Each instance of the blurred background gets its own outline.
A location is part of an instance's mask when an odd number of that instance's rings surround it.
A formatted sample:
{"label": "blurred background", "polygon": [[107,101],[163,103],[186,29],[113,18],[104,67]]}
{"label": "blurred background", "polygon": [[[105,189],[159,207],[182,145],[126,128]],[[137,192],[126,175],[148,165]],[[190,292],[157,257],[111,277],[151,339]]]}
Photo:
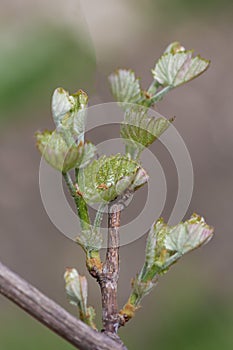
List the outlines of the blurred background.
{"label": "blurred background", "polygon": [[[129,0],[87,1],[69,0],[1,1],[0,6],[0,162],[1,166],[0,181],[0,260],[72,313],[76,313],[76,309],[68,305],[64,291],[63,274],[66,266],[76,267],[82,275],[86,273],[82,250],[59,232],[50,221],[42,205],[39,189],[38,174],[40,156],[35,147],[34,131],[53,127],[50,112],[50,101],[53,90],[60,85],[72,92],[81,88],[90,95],[90,105],[112,100],[107,80],[108,74],[117,67],[133,68],[141,79],[143,87],[147,87],[151,80],[150,70],[167,45],[178,39],[186,48],[193,48],[204,57],[211,59],[211,67],[203,76],[172,92],[157,106],[160,113],[169,117],[176,116],[175,125],[185,141],[193,162],[195,181],[193,197],[187,213],[187,218],[194,211],[205,216],[207,222],[215,227],[215,238],[207,246],[187,256],[162,278],[154,291],[145,299],[137,317],[119,332],[129,349],[164,350],[170,349],[203,350],[233,349],[233,284],[232,275],[233,253],[232,210],[233,188],[233,140],[232,67],[233,57],[232,36],[233,3],[229,0],[146,0],[142,2]],[[0,296],[0,350],[25,350],[29,349],[68,350],[73,348]],[[127,300],[130,289],[130,280],[141,267],[144,255],[145,236],[135,242],[121,249],[121,273],[119,291],[119,305]],[[168,181],[168,198],[163,215],[168,218],[175,199],[177,188],[177,177],[171,160],[158,141],[152,148],[162,164]],[[89,278],[90,303],[100,312],[100,293],[95,281]],[[95,137],[105,139],[111,135],[103,129]],[[135,198],[135,216],[140,208],[140,196]]]}

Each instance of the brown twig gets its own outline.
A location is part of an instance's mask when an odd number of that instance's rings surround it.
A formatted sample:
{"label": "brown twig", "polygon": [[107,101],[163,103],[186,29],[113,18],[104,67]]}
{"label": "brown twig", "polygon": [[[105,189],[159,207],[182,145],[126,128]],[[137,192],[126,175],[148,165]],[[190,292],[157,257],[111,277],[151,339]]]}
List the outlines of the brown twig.
{"label": "brown twig", "polygon": [[47,327],[72,344],[72,345],[81,350],[121,350],[126,349],[123,345],[116,342],[106,335],[95,331],[85,324],[71,315],[57,304],[53,301],[44,295],[38,290],[10,270],[0,262],[0,293],[12,301]]}
{"label": "brown twig", "polygon": [[102,272],[99,283],[100,283],[102,298],[102,315],[104,331],[107,333],[117,334],[118,329],[119,325],[119,318],[117,302],[117,286],[119,275],[119,237],[120,215],[120,205],[114,204],[109,206],[108,223],[108,246],[106,256],[106,260],[103,266]]}

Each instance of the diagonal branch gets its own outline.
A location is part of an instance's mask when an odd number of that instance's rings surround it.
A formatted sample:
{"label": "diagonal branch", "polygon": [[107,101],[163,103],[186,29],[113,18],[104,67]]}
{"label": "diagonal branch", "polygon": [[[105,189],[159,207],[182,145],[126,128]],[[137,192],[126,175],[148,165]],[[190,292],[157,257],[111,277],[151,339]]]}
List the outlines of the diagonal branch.
{"label": "diagonal branch", "polygon": [[44,295],[38,290],[6,267],[0,261],[0,293],[12,301],[47,327],[72,344],[72,345],[81,350],[121,350],[127,349],[104,334],[95,331],[79,320],[75,318],[53,301]]}

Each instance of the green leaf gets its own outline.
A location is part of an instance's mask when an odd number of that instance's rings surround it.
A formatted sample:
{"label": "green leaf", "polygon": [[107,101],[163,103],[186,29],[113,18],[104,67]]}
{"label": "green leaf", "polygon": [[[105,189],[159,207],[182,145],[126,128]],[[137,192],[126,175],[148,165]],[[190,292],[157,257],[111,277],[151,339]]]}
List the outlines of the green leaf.
{"label": "green leaf", "polygon": [[143,279],[152,278],[158,273],[163,273],[183,255],[188,252],[195,249],[208,242],[213,237],[213,228],[207,225],[202,217],[194,214],[191,218],[185,222],[182,222],[175,226],[169,226],[164,223],[162,219],[159,219],[152,228],[148,236],[146,251],[146,258],[143,271],[141,275]]}
{"label": "green leaf", "polygon": [[78,90],[75,94],[71,95],[65,90],[62,88],[57,88],[54,93],[52,99],[52,112],[54,121],[58,131],[63,135],[64,139],[69,147],[75,141],[77,144],[84,141],[85,118],[86,114],[85,111],[88,101],[88,97],[86,93],[82,90]]}
{"label": "green leaf", "polygon": [[165,53],[170,53],[174,54],[176,53],[185,51],[185,49],[180,43],[176,41],[177,42],[173,42],[170,44],[168,46],[164,52]]}
{"label": "green leaf", "polygon": [[164,223],[163,219],[158,219],[149,232],[147,240],[145,262],[141,271],[133,281],[131,294],[129,299],[120,314],[127,314],[128,311],[134,311],[128,316],[131,318],[144,296],[148,294],[157,282],[159,275],[163,274],[168,271],[169,267],[179,260],[184,254],[201,246],[209,241],[213,235],[213,228],[207,225],[202,217],[194,214],[191,218],[185,222],[182,222],[175,226],[169,226]]}
{"label": "green leaf", "polygon": [[78,236],[76,237],[76,241],[86,252],[93,251],[98,251],[102,248],[103,238],[101,232],[102,231],[98,228],[91,228],[91,226],[89,230],[82,230]]}
{"label": "green leaf", "polygon": [[135,76],[135,74],[132,70],[119,69],[114,73],[109,76],[109,79],[113,96],[114,96],[117,101],[117,102],[136,103],[139,99],[140,101],[141,94],[141,90],[140,86],[139,81]]}
{"label": "green leaf", "polygon": [[65,274],[66,290],[70,303],[77,306],[82,303],[82,309],[86,308],[87,300],[87,281],[85,276],[80,276],[77,271],[76,269],[67,269]]}
{"label": "green leaf", "polygon": [[[140,303],[140,302],[144,296],[148,295],[156,284],[157,283],[157,279],[153,280],[154,281],[150,280],[144,282],[139,279],[138,276],[132,281],[132,283],[133,293],[134,297],[130,297],[132,303],[134,300],[134,306],[138,307]],[[136,300],[135,298],[136,295]]]}
{"label": "green leaf", "polygon": [[126,145],[126,152],[130,154],[133,159],[137,158],[141,151],[146,147],[147,147],[160,137],[163,132],[169,127],[170,123],[167,119],[162,117],[157,118],[148,115],[148,110],[141,106],[134,106],[126,111],[125,115],[125,119],[121,126],[121,137],[124,138]]}
{"label": "green leaf", "polygon": [[65,115],[73,109],[75,105],[75,101],[73,97],[68,95],[70,94],[67,91],[60,87],[55,90],[52,99],[52,113],[53,117],[56,127],[59,127]]}
{"label": "green leaf", "polygon": [[94,157],[96,154],[96,150],[97,152],[96,146],[91,143],[92,142],[86,141],[83,146],[81,145],[78,147],[82,146],[83,149],[81,158],[78,163],[77,161],[76,168],[83,168],[87,166]]}
{"label": "green leaf", "polygon": [[110,157],[104,156],[94,161],[81,171],[79,173],[79,177],[78,182],[80,191],[86,201],[91,203],[100,202],[108,202],[115,199],[127,189],[134,191],[141,186],[148,180],[148,176],[138,163],[128,158],[128,157],[118,154]]}
{"label": "green leaf", "polygon": [[178,47],[179,43],[172,43],[161,57],[155,66],[154,70],[152,72],[154,79],[160,84],[165,87],[165,86],[176,87],[189,81],[200,75],[202,73],[207,69],[210,63],[209,61],[204,59],[199,56],[193,57],[193,50],[183,51],[183,47]]}
{"label": "green leaf", "polygon": [[40,152],[47,162],[53,167],[58,170],[62,172],[66,172],[75,167],[79,167],[81,168],[87,165],[94,156],[96,151],[96,147],[90,143],[82,144],[81,143],[77,146],[74,142],[69,148],[66,142],[61,134],[55,131],[45,131],[42,133],[36,133],[37,145]]}
{"label": "green leaf", "polygon": [[151,229],[148,235],[146,249],[146,256],[145,260],[147,269],[149,269],[154,265],[155,259],[156,256],[160,256],[163,248],[164,239],[165,239],[167,232],[166,226],[162,218],[161,217]]}
{"label": "green leaf", "polygon": [[185,222],[178,225],[171,230],[167,236],[165,240],[165,247],[167,250],[176,252],[182,255],[197,248],[207,242],[212,238],[213,234],[213,228],[209,227],[205,222],[203,218],[195,214],[191,218],[191,219]]}
{"label": "green leaf", "polygon": [[80,276],[77,271],[77,270],[73,268],[68,268],[70,269],[67,269],[64,276],[66,285],[65,286],[67,295],[71,304],[77,306],[78,306],[80,313],[80,317],[82,321],[83,321],[93,328],[96,329],[94,322],[95,315],[95,311],[93,307],[87,307],[87,295],[88,293],[87,280],[85,276]]}
{"label": "green leaf", "polygon": [[86,115],[86,109],[88,98],[86,94],[86,93],[81,90],[80,90],[70,97],[74,97],[75,104],[73,108],[63,119],[61,123],[62,123],[62,127],[64,130],[69,131],[72,135],[75,141],[79,141],[83,142],[84,138],[85,123]]}

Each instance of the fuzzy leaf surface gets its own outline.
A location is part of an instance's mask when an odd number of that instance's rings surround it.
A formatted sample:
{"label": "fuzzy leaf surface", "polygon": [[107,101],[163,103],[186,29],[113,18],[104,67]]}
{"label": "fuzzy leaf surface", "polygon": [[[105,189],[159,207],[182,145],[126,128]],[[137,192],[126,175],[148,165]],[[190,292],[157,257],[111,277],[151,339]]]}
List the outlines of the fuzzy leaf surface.
{"label": "fuzzy leaf surface", "polygon": [[85,323],[89,324],[92,328],[96,329],[94,322],[95,315],[95,311],[93,307],[87,307],[87,299],[88,293],[87,280],[85,276],[80,276],[76,269],[69,269],[71,268],[67,269],[65,275],[64,274],[66,292],[70,302],[73,305],[78,306],[80,313],[80,317]]}
{"label": "fuzzy leaf surface", "polygon": [[204,59],[199,56],[193,57],[193,51],[191,50],[184,51],[182,47],[179,47],[177,42],[176,45],[172,45],[165,52],[158,61],[152,71],[153,76],[156,81],[163,86],[176,87],[189,81],[195,78],[205,71],[208,67],[210,63],[208,60]]}
{"label": "fuzzy leaf surface", "polygon": [[121,126],[121,137],[124,138],[126,145],[126,151],[134,158],[135,153],[139,153],[146,147],[150,145],[164,133],[171,123],[165,118],[161,117],[157,118],[148,115],[148,111],[146,108],[139,106],[134,106],[126,111],[125,115],[125,119]]}
{"label": "fuzzy leaf surface", "polygon": [[52,99],[52,112],[54,121],[58,131],[63,135],[64,139],[69,146],[75,141],[77,143],[84,140],[85,118],[86,115],[85,110],[88,100],[87,94],[83,90],[78,90],[75,94],[71,95],[67,91],[62,88],[57,88],[54,92]]}
{"label": "fuzzy leaf surface", "polygon": [[101,230],[97,228],[96,229],[92,229],[91,226],[89,230],[82,230],[76,238],[76,242],[86,251],[98,251],[100,250],[102,246],[103,238],[101,232]]}
{"label": "fuzzy leaf surface", "polygon": [[141,90],[140,86],[139,81],[135,76],[135,73],[130,70],[120,69],[113,73],[109,76],[109,79],[112,93],[116,100],[118,102],[135,103],[140,99],[141,95]]}
{"label": "fuzzy leaf surface", "polygon": [[148,176],[138,163],[127,157],[120,154],[108,157],[104,156],[92,162],[85,168],[79,172],[79,188],[85,200],[90,203],[101,202],[108,202],[113,200],[123,193],[127,189],[135,190],[144,184],[148,180]]}
{"label": "fuzzy leaf surface", "polygon": [[91,143],[79,144],[78,147],[75,143],[68,147],[66,142],[61,134],[55,131],[45,131],[42,133],[37,132],[36,136],[37,142],[37,146],[40,152],[47,162],[53,167],[58,170],[62,172],[66,172],[70,170],[75,167],[83,167],[87,165],[94,156],[96,151],[96,147]]}
{"label": "fuzzy leaf surface", "polygon": [[163,219],[158,219],[149,232],[147,240],[145,262],[141,271],[133,281],[132,288],[132,292],[129,299],[122,312],[125,313],[129,308],[133,310],[139,306],[143,297],[149,293],[158,280],[158,277],[168,271],[169,267],[179,260],[183,255],[207,243],[213,236],[213,228],[207,225],[202,217],[194,214],[190,219],[175,226],[169,226],[164,223]]}
{"label": "fuzzy leaf surface", "polygon": [[191,251],[208,242],[212,237],[213,233],[213,229],[206,224],[203,217],[197,216],[198,215],[193,215],[190,220],[188,220],[172,229],[170,231],[165,240],[165,248],[171,251],[177,252],[183,255],[190,251]]}
{"label": "fuzzy leaf surface", "polygon": [[203,217],[194,214],[190,219],[175,226],[169,226],[164,223],[163,219],[159,219],[152,228],[148,236],[146,250],[146,257],[143,274],[142,272],[143,277],[153,278],[157,273],[163,273],[183,255],[201,246],[209,241],[213,235],[213,228],[206,224]]}

